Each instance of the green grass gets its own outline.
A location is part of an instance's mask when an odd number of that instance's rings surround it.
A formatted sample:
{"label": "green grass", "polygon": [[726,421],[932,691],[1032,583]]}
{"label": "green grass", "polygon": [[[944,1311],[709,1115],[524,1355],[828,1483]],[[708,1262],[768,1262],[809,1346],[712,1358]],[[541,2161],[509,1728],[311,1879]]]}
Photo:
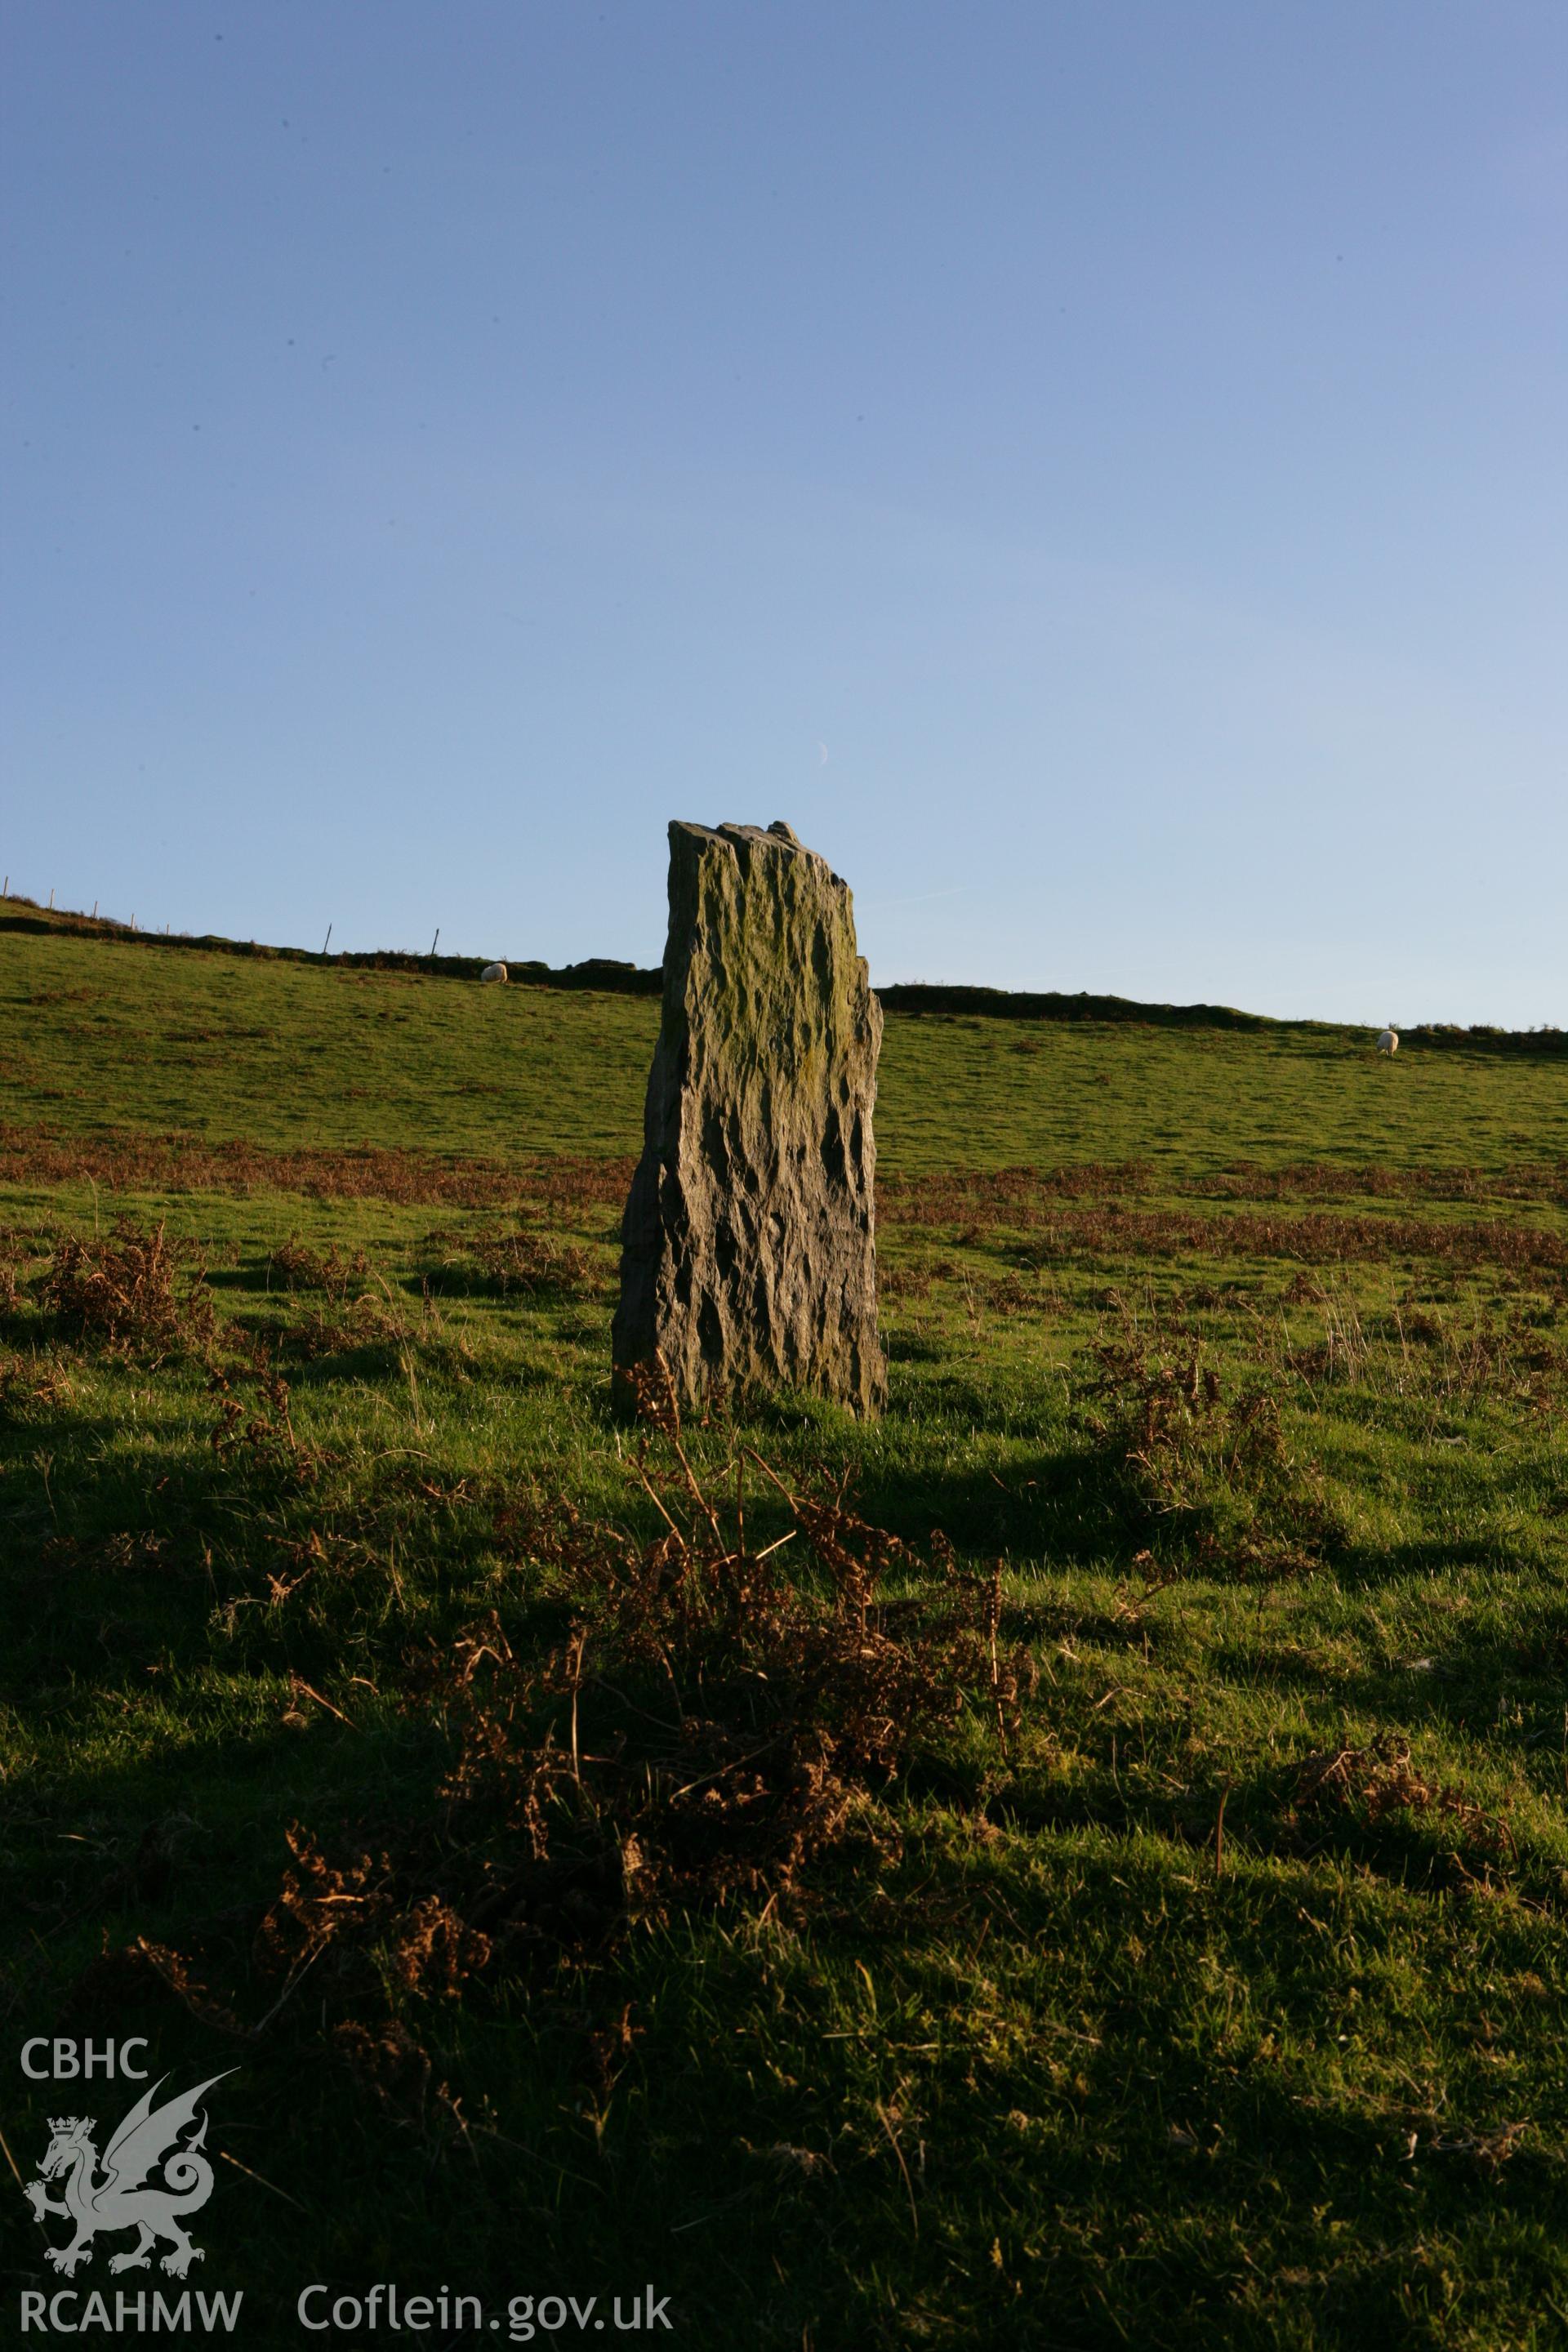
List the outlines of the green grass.
{"label": "green grass", "polygon": [[[279,1148],[378,1146],[510,1157],[531,1150],[616,1153],[636,1150],[658,1006],[648,999],[474,985],[396,972],[332,970],[77,939],[0,935],[0,1117],[79,1135],[100,1130],[185,1131]],[[889,1173],[1144,1158],[1176,1181],[1237,1159],[1498,1168],[1513,1160],[1568,1157],[1568,1070],[1551,1063],[1467,1053],[1415,1053],[1390,1066],[1357,1040],[1283,1031],[1261,1034],[889,1014],[880,1069],[878,1131],[882,1167]]]}
{"label": "green grass", "polygon": [[[977,1570],[1002,1562],[1000,1642],[1027,1650],[1038,1679],[1004,1742],[980,1698],[858,1790],[843,1832],[787,1879],[663,1902],[597,1942],[558,1937],[441,1985],[399,1962],[395,1920],[323,1945],[297,1983],[270,1972],[258,1933],[301,1822],[336,1860],[377,1856],[461,1911],[477,1865],[442,1786],[457,1737],[437,1670],[491,1612],[520,1661],[546,1657],[584,1604],[539,1514],[554,1496],[648,1542],[660,1526],[605,1400],[616,1215],[655,1022],[647,1003],[0,935],[0,1458],[7,2013],[13,2034],[142,2032],[182,2083],[237,2065],[211,2105],[221,2180],[197,2228],[206,2289],[244,2284],[247,2342],[297,2343],[292,2296],[311,2279],[514,2294],[668,2293],[677,2342],[703,2346],[1542,2347],[1568,2334],[1564,2076],[1568,1607],[1568,1070],[1452,1052],[1384,1063],[1339,1039],[889,1017],[879,1116],[889,1413],[869,1428],[799,1400],[689,1433],[694,1464],[718,1493],[750,1444],[793,1486],[852,1475],[858,1508],[914,1548],[895,1589],[925,1591],[934,1528]],[[83,1328],[57,1292],[66,1236],[110,1237],[118,1219],[167,1230],[212,1333]],[[1,2128],[25,2179],[71,2091],[12,2076]],[[45,2284],[39,2232],[13,2196],[6,2292]],[[585,1755],[634,1721],[599,1692],[579,1726]],[[783,1502],[752,1474],[752,1546],[788,1531]],[[975,1181],[1003,1169],[1091,1171],[1077,1179]]]}

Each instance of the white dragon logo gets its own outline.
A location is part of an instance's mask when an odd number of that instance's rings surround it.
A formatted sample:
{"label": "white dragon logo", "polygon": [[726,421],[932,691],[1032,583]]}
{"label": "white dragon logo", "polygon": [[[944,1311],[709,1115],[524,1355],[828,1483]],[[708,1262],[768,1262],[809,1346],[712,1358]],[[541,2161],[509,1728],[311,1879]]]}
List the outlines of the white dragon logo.
{"label": "white dragon logo", "polygon": [[[152,2248],[164,2239],[174,2249],[161,2259],[163,2271],[183,2277],[192,2262],[205,2259],[181,2225],[181,2219],[202,2208],[215,2185],[212,2165],[202,2151],[207,2128],[205,2112],[195,2135],[182,2147],[178,2137],[195,2120],[204,2094],[226,2076],[219,2074],[153,2109],[153,2101],[166,2076],[153,2084],[123,2118],[104,2152],[100,2178],[94,2116],[50,2117],[51,2139],[36,2179],[24,2190],[40,2224],[49,2214],[74,2221],[77,2234],[68,2245],[46,2249],[47,2261],[68,2275],[92,2258],[91,2240],[100,2231],[139,2231],[137,2245],[110,2261],[111,2273],[150,2266]],[[64,2194],[58,2201],[48,2198],[46,2183],[65,2175]],[[149,2186],[149,2177],[162,2167],[162,2179]]]}

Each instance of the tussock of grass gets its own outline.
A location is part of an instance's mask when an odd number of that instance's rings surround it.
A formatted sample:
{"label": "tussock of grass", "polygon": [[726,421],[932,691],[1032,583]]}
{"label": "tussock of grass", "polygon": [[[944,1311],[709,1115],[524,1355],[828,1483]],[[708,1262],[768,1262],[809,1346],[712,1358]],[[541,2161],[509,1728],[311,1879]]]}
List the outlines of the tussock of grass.
{"label": "tussock of grass", "polygon": [[41,1307],[62,1331],[118,1349],[134,1350],[156,1360],[190,1349],[202,1349],[212,1339],[213,1318],[209,1297],[197,1278],[182,1288],[177,1282],[177,1256],[162,1226],[145,1234],[121,1220],[110,1238],[91,1240],[68,1234],[60,1238],[37,1290]]}
{"label": "tussock of grass", "polygon": [[[889,1570],[915,1567],[899,1540],[858,1517],[839,1496],[793,1495],[759,1455],[737,1454],[722,1469],[732,1508],[703,1489],[683,1444],[672,1396],[645,1375],[643,1403],[659,1441],[639,1444],[634,1475],[663,1523],[650,1543],[585,1523],[563,1502],[528,1521],[529,1561],[572,1613],[567,1632],[541,1655],[519,1654],[498,1608],[415,1668],[408,1701],[431,1721],[438,1766],[416,1819],[331,1860],[310,1831],[289,1828],[289,1865],[257,1933],[264,1996],[315,1969],[315,1992],[336,2011],[333,2036],[363,2059],[392,2047],[425,2088],[433,2063],[397,2013],[400,2003],[472,1997],[546,1958],[554,1971],[543,1999],[577,1999],[574,1967],[601,1962],[627,1935],[728,1906],[807,1921],[819,1896],[814,1866],[858,1836],[876,1849],[882,1798],[924,1748],[952,1747],[967,1706],[994,1727],[1005,1755],[1036,1673],[1026,1652],[999,1643],[1000,1579],[968,1574],[940,1547],[940,1574],[894,1598],[886,1589]],[[212,1964],[159,1948],[153,1964],[195,2015],[220,2015],[236,2033],[242,1993],[216,2006],[204,1981]],[[758,1549],[745,1538],[746,1467],[784,1499],[787,1531]],[[333,1703],[296,1676],[295,1694],[331,1712]]]}

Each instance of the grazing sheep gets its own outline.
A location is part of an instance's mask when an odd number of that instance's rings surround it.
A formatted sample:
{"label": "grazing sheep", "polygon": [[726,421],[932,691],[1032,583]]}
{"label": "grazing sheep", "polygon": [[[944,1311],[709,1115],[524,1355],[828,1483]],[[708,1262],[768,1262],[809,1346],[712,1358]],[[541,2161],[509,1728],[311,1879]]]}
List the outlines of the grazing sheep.
{"label": "grazing sheep", "polygon": [[1377,1050],[1382,1054],[1391,1055],[1398,1050],[1398,1034],[1391,1024],[1378,1035],[1376,1042]]}
{"label": "grazing sheep", "polygon": [[508,982],[508,971],[504,962],[496,961],[487,965],[479,976],[482,983],[502,982]]}

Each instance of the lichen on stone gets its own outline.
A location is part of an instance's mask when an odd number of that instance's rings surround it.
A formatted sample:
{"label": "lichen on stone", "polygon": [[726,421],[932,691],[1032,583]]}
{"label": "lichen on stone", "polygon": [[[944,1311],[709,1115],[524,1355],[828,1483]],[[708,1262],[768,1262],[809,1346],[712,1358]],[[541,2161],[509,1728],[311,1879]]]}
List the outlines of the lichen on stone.
{"label": "lichen on stone", "polygon": [[674,822],[670,824],[669,913],[661,1027],[647,1092],[644,1150],[627,1202],[613,1353],[618,1369],[662,1358],[682,1399],[691,1402],[711,1389],[802,1388],[872,1413],[886,1401],[886,1370],[876,1320],[873,1109],[882,1015],[857,948],[849,888],[781,822],[768,828]]}

